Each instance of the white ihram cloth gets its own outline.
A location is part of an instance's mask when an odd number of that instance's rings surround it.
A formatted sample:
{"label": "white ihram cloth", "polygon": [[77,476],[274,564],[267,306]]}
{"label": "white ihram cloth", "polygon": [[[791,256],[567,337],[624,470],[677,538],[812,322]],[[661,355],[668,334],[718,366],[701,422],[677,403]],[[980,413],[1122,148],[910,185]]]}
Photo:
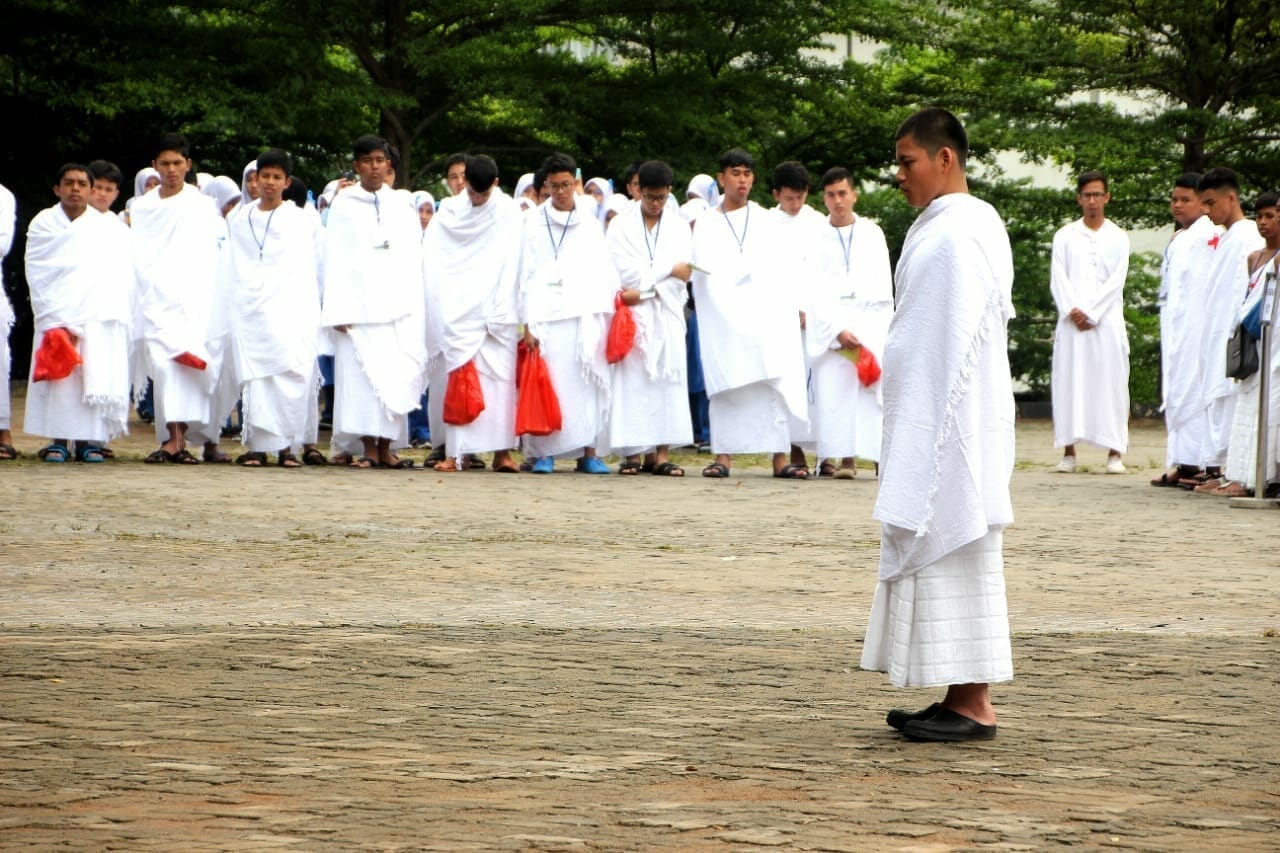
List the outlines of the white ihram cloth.
{"label": "white ihram cloth", "polygon": [[[785,253],[785,259],[792,276],[790,283],[800,310],[806,310],[811,305],[815,282],[818,275],[817,247],[827,227],[825,217],[805,204],[793,216],[779,207],[769,208],[769,214],[774,218],[777,229],[777,237]],[[804,352],[805,411],[803,417],[790,418],[790,438],[792,444],[810,450],[816,446],[812,426],[815,399],[812,382],[811,360],[806,348]],[[801,326],[802,349],[804,345],[804,330]]]}
{"label": "white ihram cloth", "polygon": [[1206,413],[1207,428],[1199,462],[1204,467],[1226,464],[1234,413],[1236,382],[1225,375],[1226,346],[1234,330],[1238,308],[1245,297],[1249,277],[1248,256],[1265,245],[1252,220],[1240,219],[1218,238],[1207,273],[1205,292],[1201,304],[1204,317],[1200,341],[1201,349],[1199,378],[1203,409]]}
{"label": "white ihram cloth", "polygon": [[787,258],[774,217],[752,201],[727,215],[722,206],[707,210],[698,218],[693,237],[693,263],[703,271],[694,271],[692,282],[697,310],[702,363],[710,411],[712,445],[714,453],[787,452],[792,423],[807,420],[804,356],[798,318],[802,304],[785,268]]}
{"label": "white ihram cloth", "polygon": [[316,221],[299,207],[287,201],[264,213],[257,201],[244,208],[230,223],[230,259],[234,348],[244,407],[242,441],[253,452],[275,452],[285,448],[298,448],[312,439],[307,434],[309,415],[316,407],[317,342],[321,319],[317,264],[321,236]]}
{"label": "white ihram cloth", "polygon": [[[9,386],[10,379],[11,359],[9,344],[9,335],[15,320],[15,316],[3,285],[3,273],[0,269],[0,368],[3,372],[0,377],[3,381],[0,385],[0,430],[11,429],[11,410]],[[16,203],[13,194],[0,184],[0,260],[7,256],[12,247],[16,223]]]}
{"label": "white ihram cloth", "polygon": [[75,336],[83,363],[64,379],[29,383],[24,429],[28,433],[47,437],[104,442],[126,432],[129,397],[128,354],[131,300],[134,281],[128,229],[113,216],[90,208],[71,221],[60,204],[39,212],[28,227],[25,264],[34,318],[33,356],[47,330],[63,328]]}
{"label": "white ihram cloth", "polygon": [[[1230,443],[1224,475],[1229,479],[1257,489],[1256,478],[1261,370],[1246,379],[1236,382],[1236,399]],[[1280,334],[1272,327],[1270,339],[1268,431],[1265,472],[1269,482],[1275,481],[1276,463],[1280,455]],[[1236,323],[1240,322],[1263,301],[1266,275],[1276,271],[1276,259],[1265,253],[1258,268],[1250,275],[1248,295],[1236,313]],[[1268,312],[1273,306],[1269,301],[1262,309]]]}
{"label": "white ihram cloth", "polygon": [[1202,312],[1206,270],[1213,251],[1209,241],[1218,231],[1207,216],[1202,216],[1191,225],[1176,232],[1165,249],[1161,272],[1160,307],[1161,358],[1163,403],[1167,434],[1166,466],[1199,464],[1206,426],[1205,413],[1199,386],[1200,328],[1204,316]]}
{"label": "white ihram cloth", "polygon": [[816,246],[817,274],[811,288],[804,338],[810,365],[813,429],[818,458],[856,457],[878,461],[882,442],[883,404],[882,400],[883,380],[863,386],[854,363],[841,354],[837,336],[846,329],[883,365],[884,348],[894,310],[890,257],[883,231],[875,222],[857,216],[852,225],[836,229],[824,220],[824,229]]}
{"label": "white ihram cloth", "polygon": [[[1123,290],[1128,270],[1129,240],[1125,232],[1108,219],[1096,230],[1090,228],[1080,219],[1060,228],[1053,238],[1050,287],[1060,317],[1055,330],[1051,379],[1055,448],[1085,442],[1122,453],[1127,450],[1129,405],[1129,346],[1123,311]],[[1076,307],[1085,313],[1092,327],[1079,331],[1067,316]]]}
{"label": "white ihram cloth", "polygon": [[607,237],[608,248],[624,289],[637,289],[647,296],[631,308],[636,324],[635,347],[620,361],[612,365],[612,395],[609,419],[609,446],[619,455],[634,455],[650,451],[660,445],[683,446],[692,442],[692,428],[687,387],[686,329],[684,313],[688,285],[669,274],[674,265],[691,260],[692,235],[684,218],[665,210],[653,229],[647,228],[641,205],[635,205],[612,220]]}
{"label": "white ihram cloth", "polygon": [[391,439],[402,444],[407,440],[407,414],[417,408],[426,385],[425,304],[421,264],[421,228],[416,212],[386,185],[373,195],[357,184],[341,192],[330,205],[324,239],[322,327],[350,326],[346,333],[335,333],[335,385],[334,444],[350,442],[366,436]]}
{"label": "white ihram cloth", "polygon": [[885,422],[879,493],[873,516],[883,523],[879,577],[861,665],[890,672],[895,685],[990,682],[1012,678],[1001,552],[1003,528],[1014,520],[1008,489],[1014,460],[1014,408],[1007,352],[1007,321],[1013,316],[1011,247],[1002,221],[990,205],[962,192],[935,198],[908,231],[895,277],[897,302],[886,345],[883,367]]}
{"label": "white ihram cloth", "polygon": [[546,436],[524,436],[525,453],[537,456],[577,455],[586,446],[604,450],[610,395],[610,370],[605,356],[606,336],[620,282],[610,258],[603,231],[593,211],[594,200],[578,195],[574,211],[557,211],[549,200],[525,216],[520,277],[520,315],[538,341],[563,414],[563,429]]}
{"label": "white ihram cloth", "polygon": [[422,264],[427,306],[426,342],[433,382],[432,403],[443,405],[448,373],[474,360],[486,406],[477,419],[466,425],[443,424],[443,434],[431,433],[437,444],[443,443],[453,456],[514,448],[516,352],[519,336],[517,288],[523,220],[516,202],[496,188],[484,205],[474,206],[466,193],[442,200],[424,234]]}
{"label": "white ihram cloth", "polygon": [[[214,397],[230,345],[229,296],[219,266],[227,229],[212,200],[190,184],[166,199],[157,191],[138,197],[130,211],[138,292],[138,325],[154,385],[157,437],[163,442],[167,437],[166,422],[187,423],[194,436],[216,437],[218,424],[226,412],[214,412]],[[172,360],[186,351],[207,362],[203,372]]]}

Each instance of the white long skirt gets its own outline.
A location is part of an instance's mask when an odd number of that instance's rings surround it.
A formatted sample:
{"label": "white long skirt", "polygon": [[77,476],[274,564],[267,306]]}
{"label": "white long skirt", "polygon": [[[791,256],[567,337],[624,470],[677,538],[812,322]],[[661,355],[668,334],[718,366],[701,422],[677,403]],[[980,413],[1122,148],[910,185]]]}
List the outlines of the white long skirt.
{"label": "white long skirt", "polygon": [[315,443],[314,423],[318,422],[316,392],[318,381],[318,367],[313,358],[309,372],[289,372],[247,381],[242,386],[244,424],[241,440],[250,451],[275,453],[287,447],[297,452],[304,443]]}
{"label": "white long skirt", "polygon": [[644,354],[634,348],[623,360],[613,365],[612,394],[609,421],[609,445],[618,455],[629,456],[650,452],[660,445],[683,446],[692,443],[692,427],[686,379],[684,373],[670,379],[651,379],[644,365]]}
{"label": "white long skirt", "polygon": [[1232,431],[1234,424],[1234,414],[1236,402],[1236,393],[1213,399],[1209,404],[1206,411],[1206,427],[1200,454],[1200,462],[1203,467],[1224,466],[1227,462]]}
{"label": "white long skirt", "polygon": [[[442,433],[448,453],[456,459],[464,455],[513,449],[516,444],[515,428],[516,390],[514,381],[516,352],[487,337],[474,359],[481,386],[485,408],[471,424],[457,425],[444,424]],[[436,387],[432,397],[441,397],[441,408],[447,385],[447,371],[445,377]],[[513,378],[504,380],[500,374]]]}
{"label": "white long skirt", "polygon": [[882,435],[883,405],[878,399],[877,384],[867,388],[861,384],[854,364],[834,351],[829,351],[813,361],[810,381],[814,402],[811,408],[817,452],[820,459],[854,457],[874,461],[879,459]]}
{"label": "white long skirt", "polygon": [[[4,320],[6,306],[0,304],[0,368],[3,372],[2,378],[4,382],[0,386],[0,430],[11,430],[10,370],[11,366],[9,336],[11,329]],[[8,298],[0,291],[0,300]]]}
{"label": "white long skirt", "polygon": [[1055,330],[1051,372],[1051,389],[1055,448],[1084,442],[1124,453],[1128,448],[1129,388],[1129,348],[1123,325],[1104,324],[1083,332],[1079,331],[1065,318],[1061,318]]}
{"label": "white long skirt", "polygon": [[887,672],[890,682],[900,687],[926,687],[1009,681],[1013,676],[1012,660],[1002,556],[1003,532],[995,529],[982,538],[955,551],[919,571],[895,581],[877,583],[861,661],[862,669]]}
{"label": "white long skirt", "polygon": [[335,395],[333,429],[334,446],[345,447],[357,446],[362,437],[389,438],[395,448],[403,447],[408,445],[407,414],[398,414],[385,407],[379,399],[357,356],[355,346],[349,335],[338,334],[335,343]]}
{"label": "white long skirt", "polygon": [[[170,359],[159,359],[152,357],[151,362],[151,374],[153,382],[156,439],[161,444],[169,439],[168,423],[186,423],[189,429],[188,440],[196,442],[197,436],[218,435],[218,425],[213,423],[212,407],[213,397],[206,372],[182,365]],[[207,369],[215,367],[211,363]]]}
{"label": "white long skirt", "polygon": [[586,447],[593,447],[603,455],[607,452],[607,435],[604,431],[604,411],[607,392],[584,376],[584,366],[579,362],[580,340],[580,319],[576,317],[540,324],[540,348],[562,411],[562,429],[547,436],[523,436],[523,444],[525,455],[542,456],[578,457]]}
{"label": "white long skirt", "polygon": [[[1238,384],[1234,412],[1233,426],[1224,474],[1228,479],[1239,482],[1250,488],[1256,488],[1256,474],[1258,441],[1259,373]],[[1276,478],[1276,460],[1280,450],[1280,425],[1269,417],[1268,428],[1269,435],[1265,471],[1270,483]]]}
{"label": "white long skirt", "polygon": [[767,380],[712,395],[708,401],[712,450],[716,454],[769,453],[786,453],[790,449],[792,430],[791,414],[781,393]]}
{"label": "white long skirt", "polygon": [[24,421],[24,432],[36,436],[103,443],[112,439],[107,420],[102,411],[84,401],[83,367],[77,366],[68,377],[53,381],[29,382]]}

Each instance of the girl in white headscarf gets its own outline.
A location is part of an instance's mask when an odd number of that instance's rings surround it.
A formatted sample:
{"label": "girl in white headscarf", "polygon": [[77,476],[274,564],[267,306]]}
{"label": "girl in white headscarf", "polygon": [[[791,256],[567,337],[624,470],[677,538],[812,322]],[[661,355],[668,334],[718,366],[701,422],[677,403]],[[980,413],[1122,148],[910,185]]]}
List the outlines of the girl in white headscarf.
{"label": "girl in white headscarf", "polygon": [[136,172],[134,184],[134,195],[126,201],[124,210],[120,212],[119,216],[127,225],[130,221],[129,211],[135,201],[160,183],[160,176],[157,170],[151,167],[146,167]]}
{"label": "girl in white headscarf", "polygon": [[241,192],[232,178],[225,176],[217,176],[203,186],[201,192],[214,200],[221,216],[226,217],[239,203],[241,199]]}
{"label": "girl in white headscarf", "polygon": [[686,193],[687,201],[680,207],[680,211],[687,221],[691,222],[705,210],[718,204],[720,196],[719,189],[715,179],[711,176],[706,174],[698,174],[690,180]]}

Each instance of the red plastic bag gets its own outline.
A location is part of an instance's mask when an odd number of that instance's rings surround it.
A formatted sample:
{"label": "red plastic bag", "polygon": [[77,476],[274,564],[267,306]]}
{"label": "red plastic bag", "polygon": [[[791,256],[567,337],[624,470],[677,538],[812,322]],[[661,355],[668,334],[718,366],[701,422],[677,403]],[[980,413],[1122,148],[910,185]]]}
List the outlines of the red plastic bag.
{"label": "red plastic bag", "polygon": [[615,363],[621,361],[631,350],[634,345],[636,333],[636,326],[634,317],[631,307],[622,300],[621,293],[617,293],[614,300],[615,312],[613,316],[608,334],[606,349],[606,356],[608,363]]}
{"label": "red plastic bag", "polygon": [[519,390],[515,423],[516,435],[527,435],[544,436],[560,430],[562,426],[562,412],[545,361],[537,349],[527,348],[522,341],[518,348],[518,363],[517,386]]}
{"label": "red plastic bag", "polygon": [[464,425],[472,422],[486,409],[479,377],[473,361],[469,361],[462,366],[450,371],[443,403],[443,419],[445,423],[453,425]]}
{"label": "red plastic bag", "polygon": [[184,352],[172,359],[178,363],[191,368],[202,371],[206,370],[208,362],[189,352]]}
{"label": "red plastic bag", "polygon": [[71,340],[69,333],[65,328],[55,328],[45,332],[34,356],[34,362],[32,380],[37,382],[59,380],[68,377],[77,365],[82,364],[82,359]]}
{"label": "red plastic bag", "polygon": [[859,378],[863,386],[870,386],[880,379],[882,370],[875,356],[867,347],[862,346],[858,355],[856,365]]}

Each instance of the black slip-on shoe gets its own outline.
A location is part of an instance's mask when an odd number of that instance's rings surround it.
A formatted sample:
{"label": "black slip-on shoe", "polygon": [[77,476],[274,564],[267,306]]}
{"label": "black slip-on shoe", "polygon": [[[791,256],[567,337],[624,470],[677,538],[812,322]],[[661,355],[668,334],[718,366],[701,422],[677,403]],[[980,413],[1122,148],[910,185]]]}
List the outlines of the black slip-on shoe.
{"label": "black slip-on shoe", "polygon": [[988,740],[996,737],[997,725],[985,725],[948,709],[943,709],[931,718],[924,720],[916,720],[906,723],[902,730],[909,739],[916,741],[951,742],[961,742],[975,740]]}

